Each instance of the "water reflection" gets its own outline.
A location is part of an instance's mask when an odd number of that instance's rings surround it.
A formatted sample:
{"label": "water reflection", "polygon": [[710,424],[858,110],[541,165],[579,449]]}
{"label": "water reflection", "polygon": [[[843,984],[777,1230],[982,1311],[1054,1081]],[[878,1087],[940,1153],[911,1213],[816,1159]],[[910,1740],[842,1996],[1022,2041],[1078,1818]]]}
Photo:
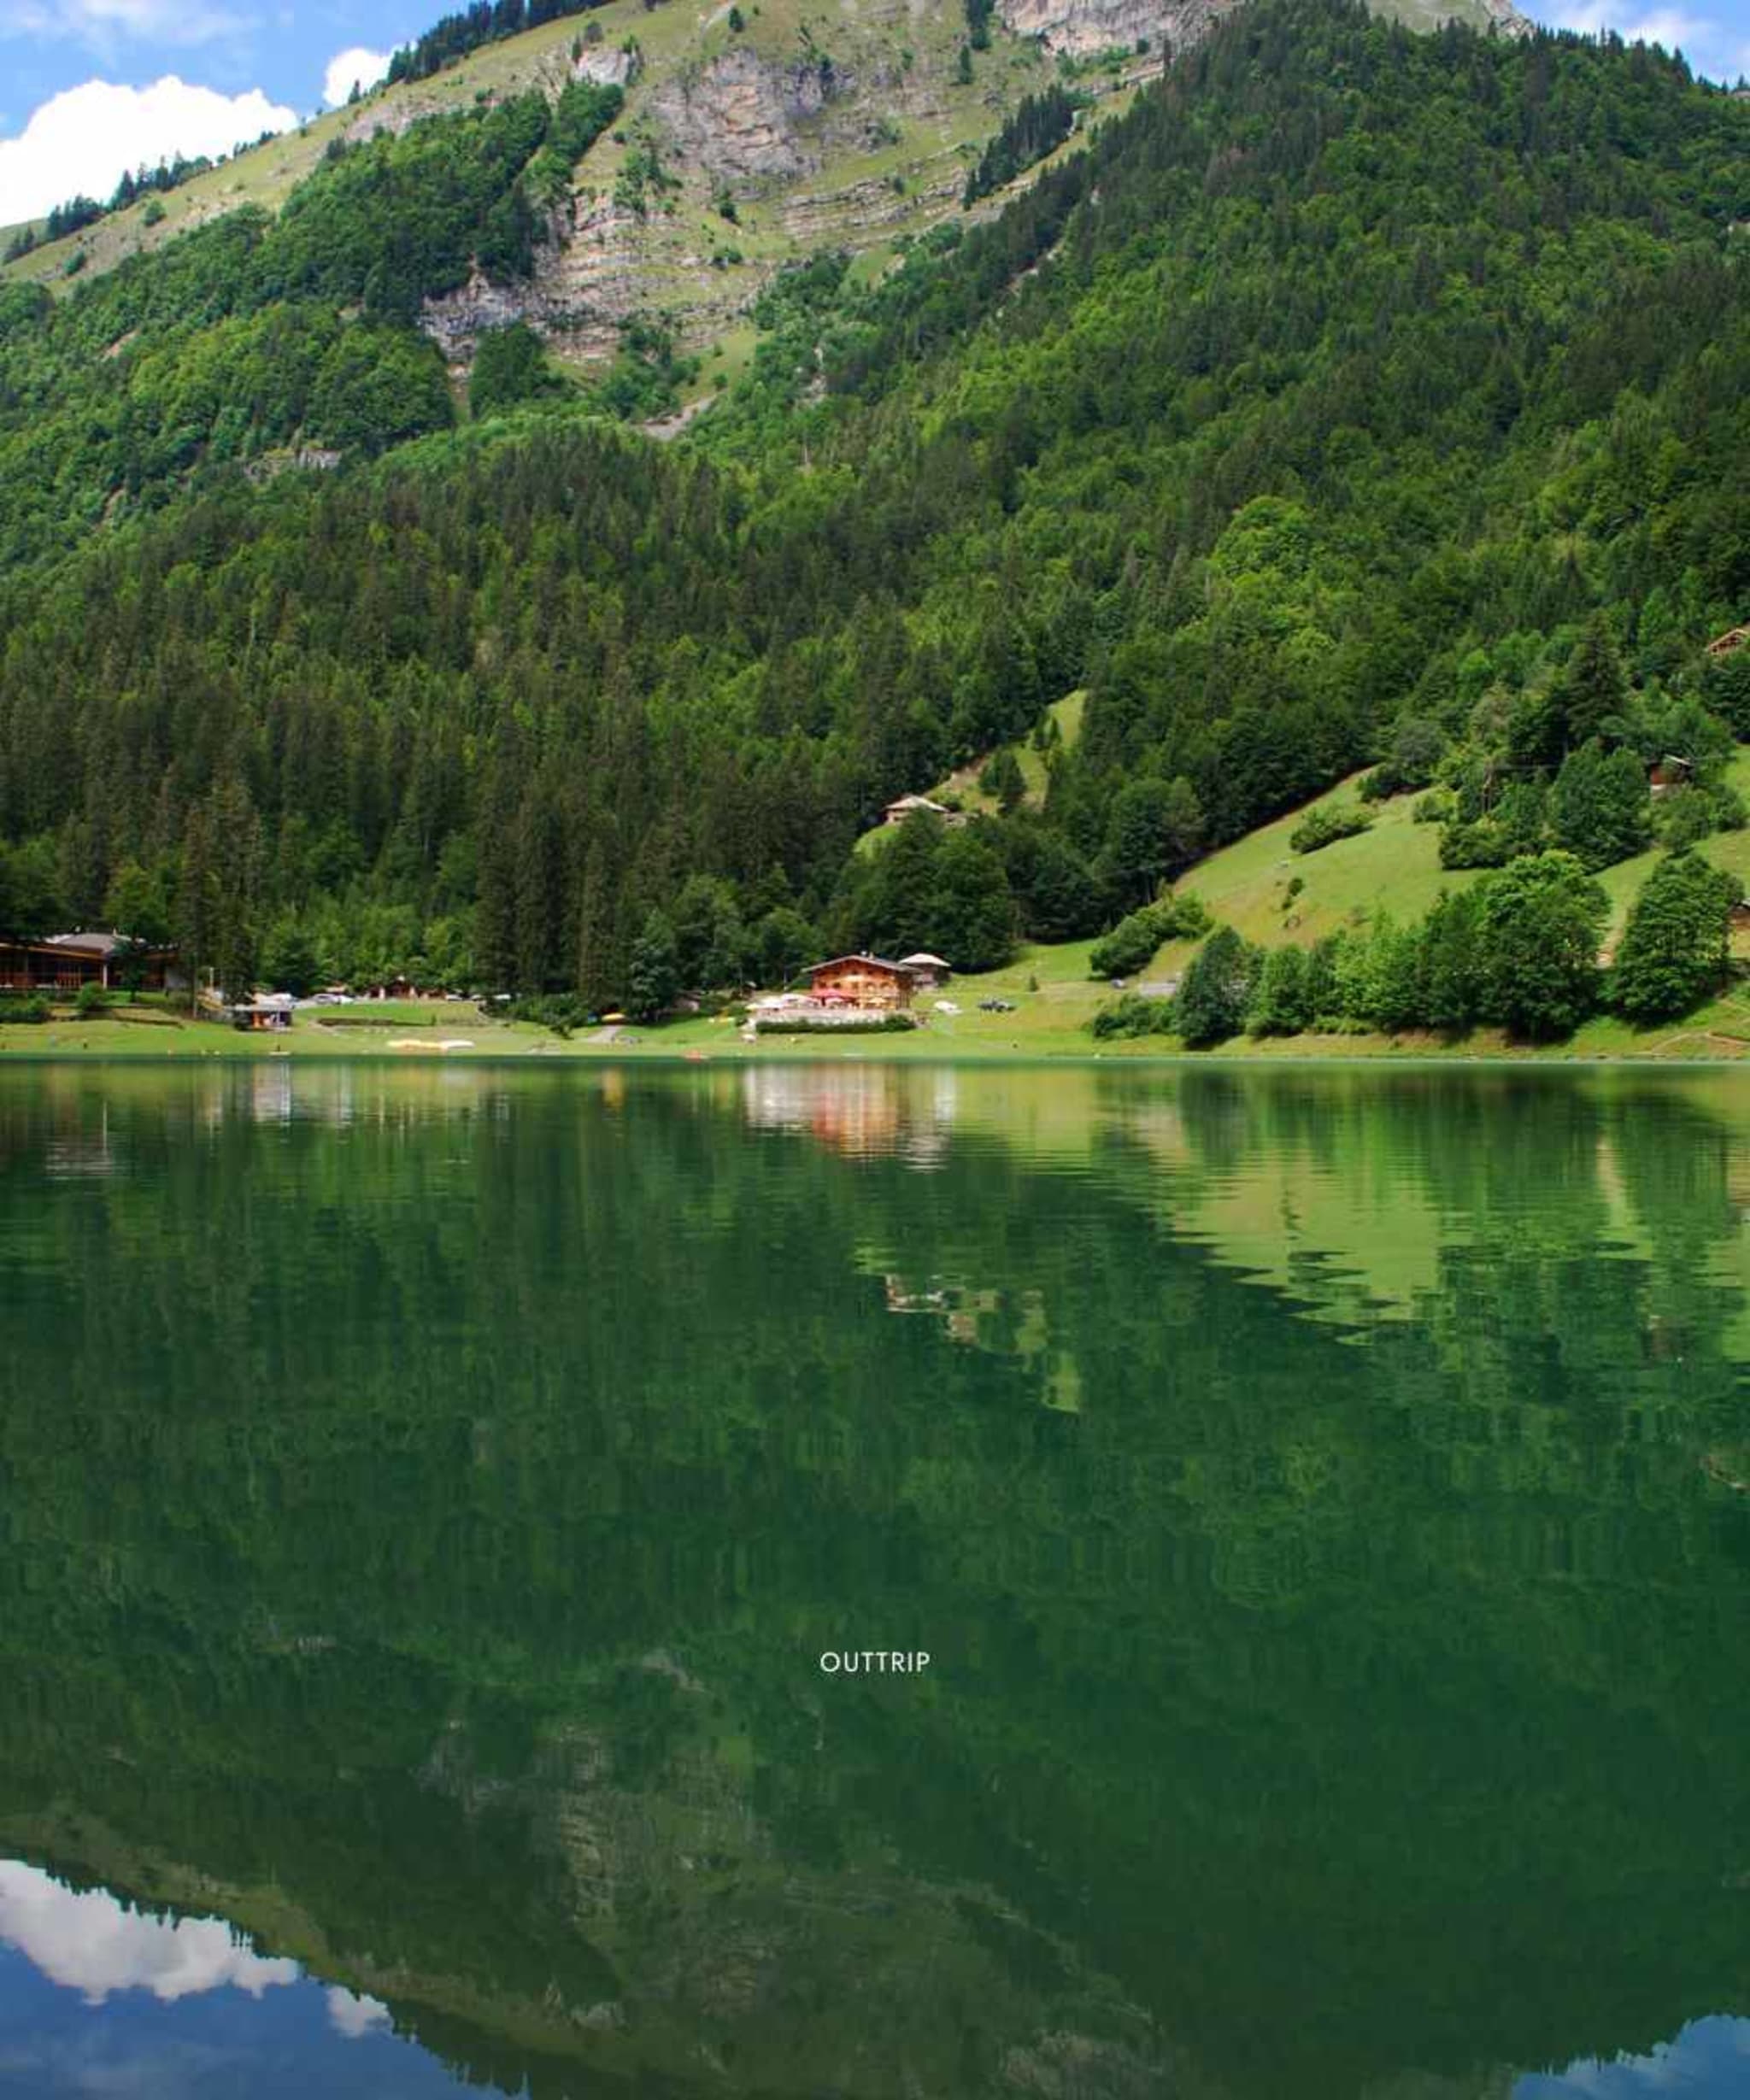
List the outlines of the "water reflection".
{"label": "water reflection", "polygon": [[1685,2027],[1674,2040],[1641,2056],[1575,2064],[1563,2073],[1526,2075],[1514,2084],[1513,2100],[1653,2100],[1653,2097],[1678,2096],[1680,2100],[1735,2100],[1750,2090],[1750,2019],[1713,2017],[1699,2020]]}
{"label": "water reflection", "polygon": [[[271,2022],[315,1993],[293,2054],[392,2021],[459,2076],[545,2097],[639,2078],[672,2091],[1366,2100],[1615,2091],[1600,2078],[1702,2077],[1746,2008],[1744,1875],[1750,1861],[1750,1433],[1743,1399],[1750,1109],[1737,1082],[1507,1073],[941,1071],[854,1065],[672,1071],[439,1071],[0,1074],[0,1252],[9,1346],[1,1355],[0,1829],[44,1916],[101,1917],[91,1946],[150,1939],[91,2022],[204,1959],[272,1982],[187,1996]],[[937,1657],[925,1678],[823,1681],[820,1649],[881,1645]],[[67,1176],[56,1164],[101,1140],[109,1171]]]}
{"label": "water reflection", "polygon": [[163,2002],[221,1987],[235,1987],[257,1997],[269,1987],[291,1984],[300,1974],[295,1962],[262,1957],[225,1922],[216,1918],[173,1920],[128,1909],[103,1890],[73,1891],[22,1862],[0,1862],[0,1941],[25,1955],[51,1982],[81,1991],[87,2005],[101,2005],[112,1991],[142,1987]]}
{"label": "water reflection", "polygon": [[861,1065],[824,1068],[799,1065],[752,1065],[741,1074],[741,1096],[745,1121],[750,1129],[802,1133],[831,1149],[853,1158],[896,1153],[915,1167],[930,1168],[942,1164],[955,1117],[960,1077],[952,1067],[902,1070],[891,1066]]}
{"label": "water reflection", "polygon": [[189,2096],[255,2094],[291,2097],[315,2090],[339,2096],[435,2095],[457,2091],[445,2068],[393,2036],[390,2009],[379,2000],[309,1980],[295,1961],[265,1956],[223,1919],[142,1909],[98,1887],[73,1888],[26,1861],[0,1861],[0,2091],[32,2096],[126,2094],[136,2100],[189,2100]]}

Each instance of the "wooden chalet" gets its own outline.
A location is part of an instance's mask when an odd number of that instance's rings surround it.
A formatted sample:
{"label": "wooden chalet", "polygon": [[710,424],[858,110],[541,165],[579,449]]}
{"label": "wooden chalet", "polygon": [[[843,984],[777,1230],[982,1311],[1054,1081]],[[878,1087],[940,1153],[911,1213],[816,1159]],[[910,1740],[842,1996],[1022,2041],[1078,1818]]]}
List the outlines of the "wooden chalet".
{"label": "wooden chalet", "polygon": [[910,972],[914,988],[921,989],[937,988],[949,982],[954,975],[952,965],[941,957],[925,952],[918,952],[901,959],[900,967]]}
{"label": "wooden chalet", "polygon": [[288,994],[260,995],[225,1007],[226,1017],[234,1028],[245,1032],[283,1032],[293,1026],[294,1002]]}
{"label": "wooden chalet", "polygon": [[155,991],[164,990],[176,960],[174,948],[150,948],[115,933],[80,931],[31,939],[0,939],[0,992],[73,997],[86,984],[95,983],[107,989],[120,985]]}
{"label": "wooden chalet", "polygon": [[809,967],[810,996],[818,1005],[875,1012],[897,1012],[910,1006],[913,986],[913,975],[905,964],[869,955],[840,957]]}
{"label": "wooden chalet", "polygon": [[884,807],[884,819],[886,825],[898,825],[916,814],[930,814],[946,819],[952,814],[945,806],[921,795],[907,794],[897,798]]}
{"label": "wooden chalet", "polygon": [[1694,761],[1679,754],[1666,754],[1647,765],[1648,789],[1653,795],[1659,796],[1676,787],[1688,783],[1693,777],[1694,771]]}
{"label": "wooden chalet", "polygon": [[1734,654],[1750,644],[1750,625],[1742,625],[1727,631],[1707,643],[1704,652],[1709,658],[1720,659]]}

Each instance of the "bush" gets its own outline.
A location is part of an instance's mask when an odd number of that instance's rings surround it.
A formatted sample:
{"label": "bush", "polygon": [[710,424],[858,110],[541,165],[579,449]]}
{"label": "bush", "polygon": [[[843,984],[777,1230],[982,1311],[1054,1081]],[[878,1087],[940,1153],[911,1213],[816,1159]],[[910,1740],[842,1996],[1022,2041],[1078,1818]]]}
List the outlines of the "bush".
{"label": "bush", "polygon": [[1294,1035],[1307,1029],[1313,1018],[1313,993],[1310,982],[1309,956],[1305,950],[1292,945],[1271,950],[1265,959],[1248,1019],[1248,1032],[1255,1035]]}
{"label": "bush", "polygon": [[1089,974],[1095,978],[1126,976],[1148,963],[1162,942],[1155,906],[1148,906],[1130,914],[1090,949]]}
{"label": "bush", "polygon": [[575,1029],[593,1024],[597,1018],[581,998],[574,994],[530,996],[512,1003],[507,1010],[509,1018],[545,1028],[564,1039]]}
{"label": "bush", "polygon": [[1365,811],[1359,807],[1340,808],[1324,806],[1308,812],[1289,835],[1290,851],[1310,854],[1344,838],[1357,836],[1370,828],[1372,820]]}
{"label": "bush", "polygon": [[1174,1026],[1172,1000],[1148,998],[1129,992],[1098,1008],[1090,1024],[1091,1032],[1099,1040],[1132,1038],[1172,1032]]}
{"label": "bush", "polygon": [[1128,975],[1144,965],[1165,941],[1174,938],[1195,939],[1208,932],[1213,922],[1204,901],[1195,895],[1170,895],[1127,915],[1089,951],[1089,976],[1106,978]]}
{"label": "bush", "polygon": [[111,994],[101,983],[92,981],[81,984],[75,1000],[75,1010],[79,1018],[84,1020],[101,1018],[109,1012],[113,1004]]}
{"label": "bush", "polygon": [[1745,813],[1742,801],[1729,785],[1711,788],[1694,783],[1676,788],[1654,806],[1653,826],[1660,842],[1675,852],[1693,845],[1715,831],[1743,829]]}
{"label": "bush", "polygon": [[1447,737],[1436,723],[1411,716],[1400,723],[1387,755],[1361,784],[1360,794],[1365,801],[1376,801],[1430,785],[1447,750]]}
{"label": "bush", "polygon": [[524,321],[484,331],[479,339],[468,386],[469,411],[477,419],[551,397],[563,391],[565,387],[549,365],[542,340]]}
{"label": "bush", "polygon": [[50,1004],[47,998],[40,994],[21,996],[8,994],[0,997],[0,1024],[41,1024],[48,1022],[51,1017]]}
{"label": "bush", "polygon": [[1450,870],[1494,869],[1504,866],[1512,856],[1512,842],[1495,820],[1484,817],[1473,823],[1448,823],[1442,832],[1439,855],[1441,867]]}

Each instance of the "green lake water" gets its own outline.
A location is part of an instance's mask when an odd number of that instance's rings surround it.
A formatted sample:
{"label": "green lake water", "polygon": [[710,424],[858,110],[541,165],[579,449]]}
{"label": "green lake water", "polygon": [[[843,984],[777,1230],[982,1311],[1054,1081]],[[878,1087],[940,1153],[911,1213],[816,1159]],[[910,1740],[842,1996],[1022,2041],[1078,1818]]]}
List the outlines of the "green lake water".
{"label": "green lake water", "polygon": [[[1750,1090],[1742,1076],[1448,1069],[951,1069],[837,1065],[532,1071],[269,1064],[195,1071],[20,1066],[0,1074],[0,2088],[28,2096],[834,2095],[871,2100],[1510,2100],[1750,2093]],[[928,1652],[906,1674],[823,1671],[823,1653]]]}

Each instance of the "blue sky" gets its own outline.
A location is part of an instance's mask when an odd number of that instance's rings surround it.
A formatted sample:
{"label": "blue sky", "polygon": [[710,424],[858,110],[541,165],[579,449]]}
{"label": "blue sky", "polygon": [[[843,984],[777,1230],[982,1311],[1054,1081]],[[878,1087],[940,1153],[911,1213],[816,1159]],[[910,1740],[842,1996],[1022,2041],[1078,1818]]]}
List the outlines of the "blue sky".
{"label": "blue sky", "polygon": [[[37,215],[79,190],[106,197],[123,168],[180,152],[213,152],[287,125],[344,97],[351,77],[372,78],[387,54],[459,0],[0,0],[0,226]],[[1684,50],[1698,69],[1724,79],[1750,73],[1750,0],[1519,0],[1538,20],[1594,32],[1606,29]]]}

